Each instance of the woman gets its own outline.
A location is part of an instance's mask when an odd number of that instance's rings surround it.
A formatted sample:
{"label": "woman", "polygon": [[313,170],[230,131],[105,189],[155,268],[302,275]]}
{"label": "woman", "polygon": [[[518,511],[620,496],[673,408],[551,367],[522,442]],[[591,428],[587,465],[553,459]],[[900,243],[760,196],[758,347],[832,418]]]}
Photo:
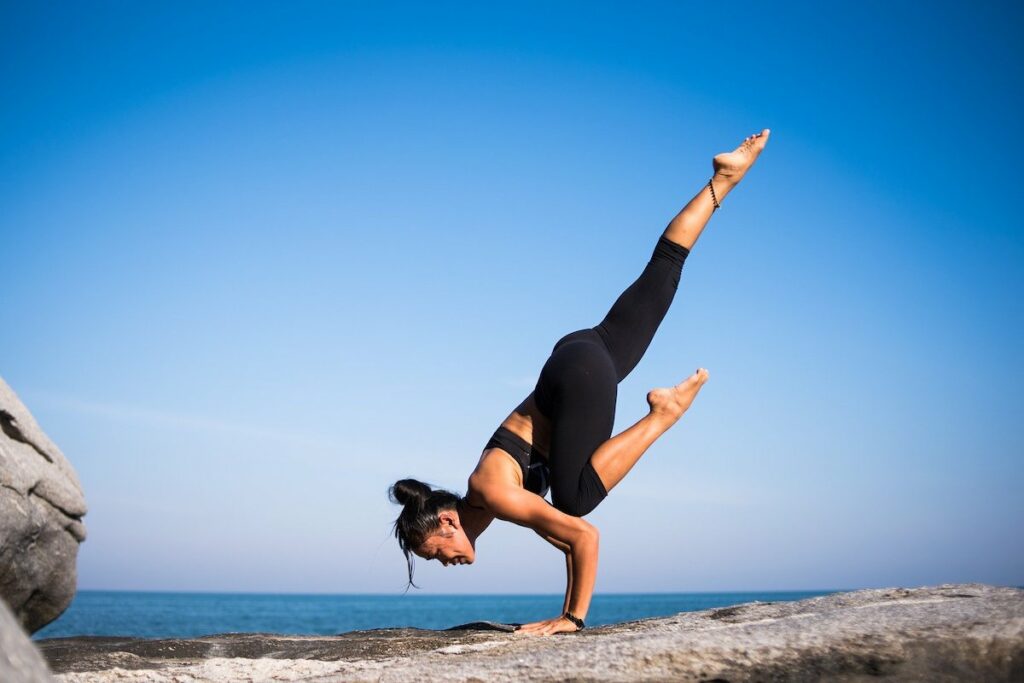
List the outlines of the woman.
{"label": "woman", "polygon": [[[765,147],[771,130],[766,129],[745,139],[734,151],[713,157],[713,177],[668,225],[655,246],[653,257],[637,280],[621,295],[598,326],[576,331],[557,341],[541,372],[534,391],[504,420],[485,447],[463,497],[405,478],[390,488],[391,500],[405,506],[395,523],[395,534],[407,559],[410,585],[412,581],[412,554],[444,564],[471,564],[475,559],[475,541],[495,518],[529,527],[566,555],[567,587],[561,616],[521,626],[520,632],[544,635],[583,629],[594,587],[598,557],[598,529],[582,519],[621,481],[652,443],[682,417],[709,375],[703,367],[674,387],[653,389],[646,395],[651,412],[628,429],[612,438],[617,385],[639,362],[674,298],[684,260],[722,199],[737,185]],[[550,488],[552,504],[542,498]]]}

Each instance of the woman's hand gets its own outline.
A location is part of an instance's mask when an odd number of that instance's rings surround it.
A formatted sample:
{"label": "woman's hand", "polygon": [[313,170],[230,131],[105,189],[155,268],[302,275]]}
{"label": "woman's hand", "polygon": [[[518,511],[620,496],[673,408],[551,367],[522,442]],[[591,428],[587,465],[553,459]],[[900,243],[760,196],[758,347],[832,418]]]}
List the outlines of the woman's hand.
{"label": "woman's hand", "polygon": [[[567,600],[563,608],[582,618],[587,614],[594,588],[599,554],[599,533],[597,528],[580,518],[566,514],[535,494],[512,486],[495,487],[484,494],[485,503],[495,517],[528,527],[547,537],[551,537],[569,548],[567,560]],[[561,616],[547,621],[523,625],[519,630],[531,635],[547,635],[577,630],[576,624]]]}
{"label": "woman's hand", "polygon": [[555,618],[543,621],[522,625],[517,628],[516,633],[524,633],[534,635],[550,635],[565,632],[573,632],[578,630],[577,626],[563,616],[560,616]]}

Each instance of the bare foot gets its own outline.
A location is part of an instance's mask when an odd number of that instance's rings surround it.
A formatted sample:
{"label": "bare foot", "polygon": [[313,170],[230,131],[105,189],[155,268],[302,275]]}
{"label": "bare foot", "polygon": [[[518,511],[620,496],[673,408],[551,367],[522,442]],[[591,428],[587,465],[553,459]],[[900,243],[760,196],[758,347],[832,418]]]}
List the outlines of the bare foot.
{"label": "bare foot", "polygon": [[718,154],[713,159],[713,165],[715,176],[727,183],[736,184],[754,163],[765,146],[770,135],[770,129],[765,128],[761,133],[749,136],[733,152]]}
{"label": "bare foot", "polygon": [[705,368],[699,368],[695,373],[674,387],[653,389],[648,393],[647,398],[652,413],[660,414],[670,418],[673,422],[679,419],[690,406],[699,391],[710,375]]}

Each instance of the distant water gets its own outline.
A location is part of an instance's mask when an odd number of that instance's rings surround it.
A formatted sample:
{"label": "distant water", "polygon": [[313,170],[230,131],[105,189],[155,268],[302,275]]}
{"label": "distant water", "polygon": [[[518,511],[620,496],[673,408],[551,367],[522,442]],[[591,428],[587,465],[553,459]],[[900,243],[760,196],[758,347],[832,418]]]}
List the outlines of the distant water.
{"label": "distant water", "polygon": [[[56,621],[35,634],[33,639],[86,635],[108,635],[154,638],[183,638],[230,632],[257,632],[299,635],[330,635],[356,630],[396,627],[442,629],[474,621],[496,621],[508,623],[525,623],[551,618],[560,613],[563,595],[300,595],[79,591],[69,609]],[[599,594],[594,596],[586,622],[593,626],[727,606],[752,601],[785,601],[825,595],[835,591],[627,594]]]}

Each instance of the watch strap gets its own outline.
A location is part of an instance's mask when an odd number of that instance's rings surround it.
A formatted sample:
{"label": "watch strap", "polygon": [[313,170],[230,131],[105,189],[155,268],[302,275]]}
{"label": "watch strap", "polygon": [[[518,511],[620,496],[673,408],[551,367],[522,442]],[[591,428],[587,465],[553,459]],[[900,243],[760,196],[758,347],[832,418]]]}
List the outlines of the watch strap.
{"label": "watch strap", "polygon": [[582,630],[586,627],[584,621],[567,610],[562,616],[567,619],[576,625],[577,630]]}

